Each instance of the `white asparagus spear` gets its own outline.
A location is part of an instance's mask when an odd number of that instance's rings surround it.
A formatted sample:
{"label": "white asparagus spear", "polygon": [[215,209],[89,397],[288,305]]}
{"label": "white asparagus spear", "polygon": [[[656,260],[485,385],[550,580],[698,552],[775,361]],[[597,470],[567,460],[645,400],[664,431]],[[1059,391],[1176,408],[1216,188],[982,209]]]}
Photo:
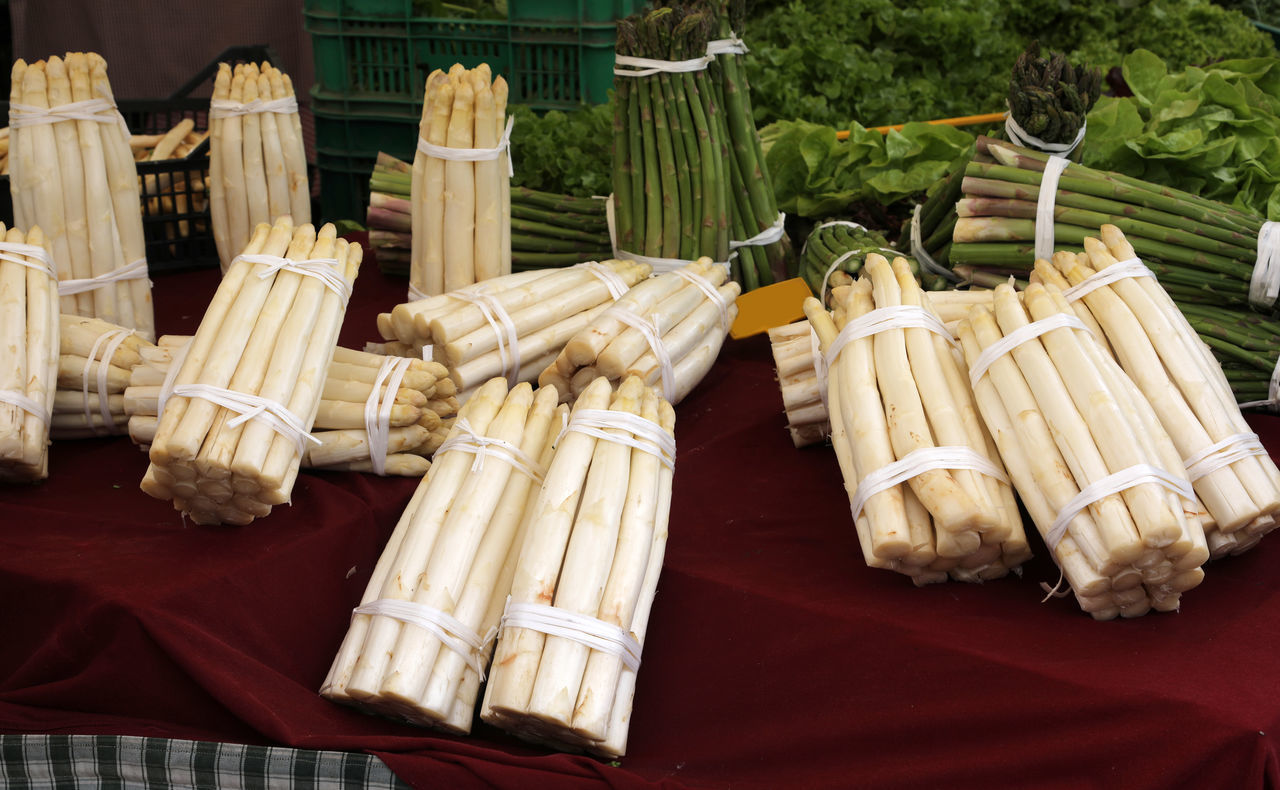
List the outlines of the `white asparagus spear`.
{"label": "white asparagus spear", "polygon": [[[26,395],[50,413],[56,387],[55,382],[58,359],[58,295],[54,281],[44,272],[34,268],[27,268],[26,341],[27,377]],[[31,471],[31,477],[41,479],[47,476],[48,452],[48,428],[36,415],[28,413],[24,416],[23,437],[23,462]],[[34,226],[26,232],[25,243],[51,249],[42,228]]]}
{"label": "white asparagus spear", "polygon": [[[20,168],[23,162],[31,160],[34,156],[33,149],[34,143],[31,129],[17,128],[12,135],[8,171],[10,175],[10,192],[14,210],[14,226],[27,229],[33,225],[36,217],[34,192],[21,186],[17,178],[21,170],[15,171],[15,167]],[[23,86],[28,65],[25,60],[19,58],[14,62],[11,72],[10,105],[23,104]],[[59,270],[60,277],[67,277],[69,274]]]}
{"label": "white asparagus spear", "polygon": [[[262,130],[264,113],[247,113],[242,116],[242,153],[244,181],[250,227],[259,222],[272,222],[277,218],[270,213]],[[259,99],[259,71],[255,63],[243,64],[243,101],[247,104]]]}
{"label": "white asparagus spear", "polygon": [[[668,355],[675,365],[686,358],[693,349],[703,344],[708,337],[715,335],[723,338],[726,330],[721,324],[721,314],[718,306],[707,298],[692,312],[662,336],[662,341]],[[624,371],[624,375],[639,375],[649,380],[655,380],[658,373],[658,362],[653,350],[647,350]],[[720,296],[727,304],[733,305],[741,290],[741,285],[730,280],[717,289]],[[811,342],[806,336],[803,340],[808,357],[810,374],[813,369]]]}
{"label": "white asparagus spear", "polygon": [[[77,277],[66,233],[62,184],[56,138],[52,125],[41,123],[24,129],[31,139],[30,154],[20,159],[11,177],[14,191],[30,194],[33,216],[26,219],[26,227],[37,224],[43,229],[52,249],[55,264],[60,280]],[[26,68],[21,85],[21,99],[24,104],[43,110],[49,109],[46,69],[44,61],[39,61]],[[67,312],[78,312],[80,304],[69,296],[62,299],[62,309]]]}
{"label": "white asparagus spear", "polygon": [[[495,159],[479,161],[474,164],[475,194],[475,229],[474,256],[475,278],[477,282],[499,276],[502,272],[502,194],[501,181],[507,177],[505,171],[500,171],[501,162]],[[497,126],[497,115],[492,87],[483,75],[473,71],[472,83],[475,91],[474,146],[481,149],[497,147],[500,130]]]}
{"label": "white asparagus spear", "polygon": [[[597,356],[595,364],[602,374],[614,379],[620,378],[628,366],[651,348],[648,341],[638,329],[628,326],[621,331]],[[683,285],[672,294],[653,307],[648,314],[656,326],[659,336],[663,337],[704,302],[709,301],[705,293],[692,283],[680,278]],[[716,289],[728,277],[724,267],[715,266],[701,275]]]}
{"label": "white asparagus spear", "polygon": [[[0,392],[11,392],[25,395],[27,387],[28,353],[26,341],[28,330],[27,310],[28,294],[28,268],[15,262],[0,259],[0,337],[6,342],[0,343]],[[23,433],[26,412],[14,404],[0,402],[0,465],[21,458],[23,454]],[[0,236],[7,242],[19,242],[25,240],[25,234],[15,228],[6,229],[0,222]]]}
{"label": "white asparagus spear", "polygon": [[[497,165],[501,198],[501,217],[498,225],[502,235],[499,252],[501,256],[500,275],[510,274],[512,270],[511,249],[511,206],[509,168],[509,151],[504,151],[497,161]],[[501,75],[493,80],[492,89],[495,107],[494,120],[496,134],[500,138],[504,132],[506,124],[506,112],[509,91],[508,84]]]}
{"label": "white asparagus spear", "polygon": [[[221,147],[221,164],[222,192],[225,201],[226,231],[229,255],[233,258],[244,250],[257,223],[252,221],[246,190],[244,152],[244,127],[246,116],[232,113],[222,120],[220,127],[221,137],[211,143]],[[239,104],[244,102],[245,76],[243,67],[239,65],[233,70],[227,94],[229,101]],[[257,221],[274,222],[276,218]]]}
{"label": "white asparagus spear", "polygon": [[[76,278],[86,278],[103,272],[93,272],[89,245],[88,212],[85,195],[85,175],[76,121],[62,121],[52,125],[57,148],[69,269]],[[49,106],[69,104],[73,101],[70,79],[66,63],[56,55],[50,57],[46,67]],[[114,318],[114,303],[110,289],[97,289],[94,293],[74,295],[80,313]]]}
{"label": "white asparagus spear", "polygon": [[[296,223],[312,222],[310,192],[307,174],[307,167],[300,113],[294,112],[285,116],[291,129],[286,129],[284,124],[278,123],[282,133],[282,143],[289,173],[290,203],[290,212]],[[273,68],[271,72],[273,98],[292,97],[297,100],[293,84],[289,75]],[[278,77],[283,91],[276,92],[275,82]],[[289,135],[287,140],[283,139],[285,134]]]}
{"label": "white asparagus spear", "polygon": [[[267,216],[272,218],[285,214],[291,214],[290,194],[285,151],[283,147],[280,126],[292,127],[286,115],[272,112],[259,113],[262,148],[262,163],[266,185]],[[265,72],[259,71],[257,82],[258,95],[264,101],[272,99],[270,76]],[[304,224],[309,220],[294,217],[295,223]]]}
{"label": "white asparagus spear", "polygon": [[[522,364],[518,375],[519,380],[529,380],[526,376],[535,378],[550,364],[568,339],[581,331],[602,315],[608,307],[608,303],[602,303],[583,311],[573,314],[521,337],[519,343]],[[491,377],[505,374],[503,355],[496,349],[471,358],[453,368],[450,374],[451,378],[461,390],[466,390]]]}
{"label": "white asparagus spear", "polygon": [[[475,282],[474,251],[476,212],[474,166],[473,162],[449,160],[444,163],[444,231],[444,292],[452,291]],[[464,74],[455,86],[446,142],[449,148],[469,149],[474,147],[475,90]]]}
{"label": "white asparagus spear", "polygon": [[[444,276],[445,266],[445,161],[436,157],[428,157],[424,166],[423,189],[421,196],[414,196],[415,202],[421,201],[424,205],[425,241],[420,264],[416,258],[414,263],[420,266],[420,274],[412,280],[423,294],[436,295],[446,293]],[[432,112],[428,126],[428,143],[441,146],[447,145],[455,94],[455,84],[446,78],[439,82],[431,102]]]}

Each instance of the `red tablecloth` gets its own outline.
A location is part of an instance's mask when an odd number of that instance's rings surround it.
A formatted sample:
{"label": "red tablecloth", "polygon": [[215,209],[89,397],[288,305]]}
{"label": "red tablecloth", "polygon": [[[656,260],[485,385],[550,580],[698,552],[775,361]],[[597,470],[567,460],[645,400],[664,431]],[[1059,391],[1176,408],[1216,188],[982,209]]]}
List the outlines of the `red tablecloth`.
{"label": "red tablecloth", "polygon": [[[467,739],[442,736],[333,705],[316,694],[379,552],[416,482],[346,473],[301,474],[292,504],[245,528],[196,527],[137,489],[146,458],[123,437],[55,444],[48,481],[0,492],[0,732],[115,733],[372,751],[417,786],[774,788],[831,787],[1263,788],[1280,786],[1280,579],[1280,538],[1270,538],[1246,555],[1214,563],[1178,613],[1098,624],[1069,599],[1043,602],[1039,584],[1058,578],[1042,549],[1021,575],[981,585],[950,583],[917,590],[905,577],[863,566],[835,460],[829,448],[793,449],[785,431],[766,341],[729,342],[707,380],[677,410],[679,447],[669,550],[644,652],[627,756],[619,766],[528,746],[482,724]],[[162,332],[192,332],[218,278],[215,271],[157,277],[157,323]],[[373,315],[402,299],[404,284],[368,268],[357,285],[342,342],[355,347],[374,337]],[[1280,420],[1253,419],[1269,449],[1280,448]]]}

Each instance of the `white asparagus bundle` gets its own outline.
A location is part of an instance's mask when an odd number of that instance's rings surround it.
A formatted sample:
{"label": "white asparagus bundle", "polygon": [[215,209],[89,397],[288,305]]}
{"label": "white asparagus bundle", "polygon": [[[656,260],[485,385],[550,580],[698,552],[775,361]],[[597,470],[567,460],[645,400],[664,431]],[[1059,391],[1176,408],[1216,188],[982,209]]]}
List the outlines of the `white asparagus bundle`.
{"label": "white asparagus bundle", "polygon": [[[509,89],[503,76],[494,77],[487,63],[469,70],[457,63],[446,72],[437,69],[428,76],[411,179],[412,227],[409,298],[413,299],[442,294],[511,272],[509,224],[506,103]],[[461,153],[455,156],[446,149],[456,149]]]}
{"label": "white asparagus bundle", "polygon": [[468,394],[491,377],[502,375],[511,382],[534,381],[565,343],[599,316],[615,300],[650,274],[650,266],[619,259],[555,269],[538,270],[497,277],[445,294],[402,304],[378,317],[378,332],[400,350],[419,357],[429,345],[431,358],[445,365],[459,392]]}
{"label": "white asparagus bundle", "polygon": [[[1077,313],[1085,308],[1117,354],[1117,360],[1153,408],[1181,457],[1208,518],[1202,519],[1215,557],[1240,551],[1242,544],[1250,545],[1275,526],[1274,516],[1280,509],[1280,472],[1246,423],[1217,362],[1170,298],[1140,262],[1119,227],[1102,225],[1099,237],[1086,237],[1084,254],[1059,253],[1050,261],[1036,261],[1037,278],[1064,288],[1079,286],[1081,290],[1066,292]],[[1088,278],[1123,272],[1129,274],[1108,284]]]}
{"label": "white asparagus bundle", "polygon": [[674,453],[674,409],[638,376],[629,376],[613,394],[609,379],[597,378],[578,399],[538,496],[529,505],[527,526],[514,575],[481,712],[481,719],[529,740],[616,757],[624,753],[640,647],[662,563],[667,534]]}
{"label": "white asparagus bundle", "polygon": [[18,59],[11,72],[10,116],[12,156],[10,185],[16,224],[21,227],[42,226],[49,241],[60,282],[61,312],[95,317],[139,331],[145,338],[154,339],[154,323],[141,212],[140,187],[128,132],[114,102],[103,59],[95,53],[68,53],[64,59],[56,56],[30,64]]}
{"label": "white asparagus bundle", "polygon": [[[1210,554],[1197,512],[1199,508],[1174,443],[1139,389],[1087,330],[1055,284],[1037,282],[1029,285],[1020,302],[1008,284],[995,288],[993,307],[975,306],[958,328],[979,408],[1022,499],[1082,609],[1097,619],[1139,616],[1149,611],[1177,610],[1181,594],[1203,580],[1201,566]],[[1016,331],[1023,341],[1010,348],[981,353]]]}
{"label": "white asparagus bundle", "polygon": [[[420,476],[427,468],[425,459],[434,453],[447,434],[457,410],[456,388],[439,363],[383,356],[337,346],[325,378],[309,444],[301,462],[304,469],[336,469],[377,472],[385,464],[385,474]],[[190,342],[189,336],[161,336],[159,346],[144,350],[140,363],[129,372],[129,387],[123,391],[122,406],[128,418],[128,431],[134,442],[146,449],[154,438],[158,405],[173,358]],[[404,369],[394,391],[390,390],[394,373],[384,370],[388,362],[400,363]],[[375,448],[382,448],[383,464],[374,462]]]}
{"label": "white asparagus bundle", "polygon": [[150,465],[140,487],[154,497],[168,500],[198,523],[246,524],[289,500],[321,398],[325,373],[335,353],[336,339],[361,259],[361,248],[336,238],[335,226],[326,223],[318,233],[309,223],[295,227],[286,216],[271,226],[260,223],[247,247],[224,276],[180,365],[171,366],[172,384],[149,451]]}
{"label": "white asparagus bundle", "polygon": [[296,225],[310,223],[310,201],[303,142],[300,132],[297,102],[289,76],[265,61],[261,63],[218,64],[210,110],[210,166],[209,199],[213,233],[224,275],[236,254],[247,245],[253,228],[288,214]]}
{"label": "white asparagus bundle", "polygon": [[508,391],[505,380],[495,378],[486,383],[465,406],[425,479],[420,484],[381,555],[320,693],[331,700],[401,719],[464,734],[470,731],[480,682],[490,654],[486,635],[496,628],[515,567],[529,499],[536,494],[568,411],[553,389],[534,390],[525,382]]}
{"label": "white asparagus bundle", "polygon": [[32,227],[27,233],[0,225],[0,339],[0,443],[0,481],[31,481],[47,478],[49,433],[55,393],[59,351],[58,297],[55,271],[50,248],[40,227]]}
{"label": "white asparagus bundle", "polygon": [[868,566],[899,571],[918,585],[947,580],[978,581],[1004,576],[1031,556],[1010,485],[990,439],[977,416],[962,364],[904,259],[890,263],[878,254],[867,255],[861,279],[833,290],[834,318],[813,298],[804,305],[829,367],[827,395],[832,439],[849,494],[860,545]]}
{"label": "white asparagus bundle", "polygon": [[585,328],[573,335],[554,359],[539,375],[539,384],[556,386],[567,401],[577,397],[599,375],[617,383],[627,376],[640,376],[646,384],[658,386],[671,404],[679,403],[703,378],[715,360],[737,312],[736,300],[741,286],[729,279],[726,268],[704,257],[685,266],[644,281],[627,292]]}
{"label": "white asparagus bundle", "polygon": [[156,347],[135,331],[95,318],[63,314],[60,318],[60,349],[51,433],[53,439],[72,439],[126,433],[129,416],[126,412],[124,395],[133,369],[142,363],[142,354]]}
{"label": "white asparagus bundle", "polygon": [[819,371],[822,360],[816,337],[808,320],[801,320],[793,323],[771,328],[768,333],[789,433],[795,447],[802,447],[823,442],[830,436],[830,423],[826,400],[825,370],[820,376]]}

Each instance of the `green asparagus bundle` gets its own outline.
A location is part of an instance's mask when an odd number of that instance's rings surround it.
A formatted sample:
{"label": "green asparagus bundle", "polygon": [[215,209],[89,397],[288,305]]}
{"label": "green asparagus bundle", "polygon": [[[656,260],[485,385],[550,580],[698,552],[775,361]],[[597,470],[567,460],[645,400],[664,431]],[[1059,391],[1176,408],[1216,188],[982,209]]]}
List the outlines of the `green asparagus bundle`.
{"label": "green asparagus bundle", "polygon": [[[1259,255],[1258,238],[1265,221],[1260,217],[1181,191],[1110,172],[1099,171],[1077,164],[1069,164],[1059,177],[1051,206],[1053,250],[1081,251],[1084,238],[1106,223],[1117,226],[1175,299],[1184,302],[1244,308],[1250,305],[1250,289]],[[1038,199],[1049,155],[982,136],[977,143],[978,156],[966,166],[948,258],[951,266],[968,265],[1001,273],[1028,271],[1034,262]],[[1276,297],[1272,296],[1254,305],[1257,309],[1272,310]]]}
{"label": "green asparagus bundle", "polygon": [[[814,294],[824,298],[836,286],[850,284],[860,272],[866,255],[872,253],[896,257],[901,254],[890,247],[882,234],[847,220],[833,220],[814,226],[801,251],[799,272]],[[945,278],[922,271],[914,259],[907,257],[907,261],[914,275],[925,283],[926,290],[938,290],[946,286]]]}
{"label": "green asparagus bundle", "polygon": [[[673,260],[667,269],[706,255],[718,261],[728,261],[732,228],[732,164],[726,120],[705,64],[705,52],[717,22],[710,13],[669,7],[627,17],[617,24],[613,172],[616,245],[619,251],[644,258]],[[649,62],[691,62],[704,58],[703,67],[690,71],[664,71]]]}
{"label": "green asparagus bundle", "polygon": [[1010,113],[1006,123],[1006,131],[1014,142],[1032,147],[1045,152],[1071,155],[1083,138],[1087,113],[1100,96],[1102,83],[1101,71],[1095,68],[1073,67],[1060,52],[1052,52],[1046,57],[1041,57],[1039,43],[1035,42],[1015,60],[1007,97]]}
{"label": "green asparagus bundle", "polygon": [[379,152],[369,181],[370,195],[365,224],[369,231],[369,242],[379,269],[386,274],[405,276],[409,275],[412,247],[412,210],[411,195],[412,167],[407,163],[383,152]]}
{"label": "green asparagus bundle", "polygon": [[1243,310],[1230,310],[1179,300],[1175,298],[1178,308],[1218,361],[1238,404],[1277,407],[1277,366],[1280,362],[1280,321]]}

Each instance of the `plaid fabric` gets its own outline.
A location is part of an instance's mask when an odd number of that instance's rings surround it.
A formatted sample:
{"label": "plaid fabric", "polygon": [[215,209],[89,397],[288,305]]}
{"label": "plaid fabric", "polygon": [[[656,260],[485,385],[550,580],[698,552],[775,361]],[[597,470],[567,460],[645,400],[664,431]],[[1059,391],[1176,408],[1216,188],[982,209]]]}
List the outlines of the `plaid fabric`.
{"label": "plaid fabric", "polygon": [[21,790],[51,788],[85,790],[127,788],[283,788],[289,790],[366,788],[392,790],[408,788],[380,759],[369,755],[337,751],[319,751],[133,736],[55,735],[0,735],[0,787]]}

